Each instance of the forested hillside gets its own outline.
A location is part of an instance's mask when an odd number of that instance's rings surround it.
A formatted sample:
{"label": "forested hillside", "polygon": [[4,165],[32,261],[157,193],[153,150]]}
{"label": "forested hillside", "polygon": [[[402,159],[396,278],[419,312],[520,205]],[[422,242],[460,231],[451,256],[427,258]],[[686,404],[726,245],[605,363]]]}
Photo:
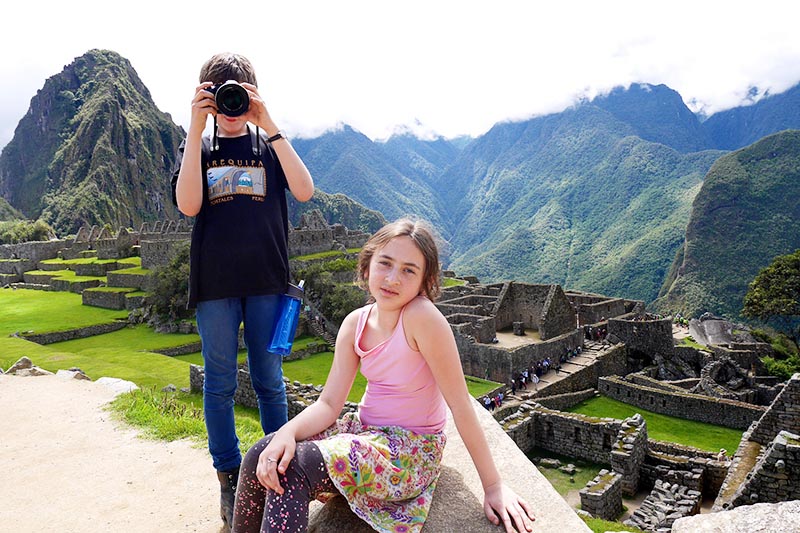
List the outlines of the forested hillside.
{"label": "forested hillside", "polygon": [[706,311],[738,317],[749,284],[762,268],[767,267],[776,256],[789,254],[800,248],[800,131],[792,130],[769,136],[748,147],[721,157],[709,171],[693,204],[684,242],[656,306],[661,309],[678,310],[689,316],[696,316]]}

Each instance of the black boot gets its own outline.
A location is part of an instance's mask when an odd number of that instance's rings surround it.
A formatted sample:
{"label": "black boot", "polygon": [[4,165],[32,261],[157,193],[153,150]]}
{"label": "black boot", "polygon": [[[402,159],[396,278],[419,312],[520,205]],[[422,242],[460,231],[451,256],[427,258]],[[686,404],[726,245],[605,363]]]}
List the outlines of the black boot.
{"label": "black boot", "polygon": [[233,520],[235,496],[239,473],[238,467],[236,470],[227,472],[221,471],[217,471],[218,478],[220,483],[221,494],[220,501],[220,515],[225,527],[226,532],[231,530]]}

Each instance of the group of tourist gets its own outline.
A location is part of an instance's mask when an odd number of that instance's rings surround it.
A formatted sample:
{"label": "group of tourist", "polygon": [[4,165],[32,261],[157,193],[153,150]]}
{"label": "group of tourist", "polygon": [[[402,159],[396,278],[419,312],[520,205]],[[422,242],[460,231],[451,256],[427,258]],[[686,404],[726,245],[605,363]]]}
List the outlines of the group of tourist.
{"label": "group of tourist", "polygon": [[561,365],[576,356],[582,352],[582,347],[578,346],[574,348],[568,349],[560,355],[557,361],[553,361],[549,356],[539,361],[517,373],[511,380],[511,394],[515,394],[519,390],[528,390],[528,385],[533,385],[534,390],[538,392],[538,385],[542,378],[552,370],[558,375],[561,370]]}
{"label": "group of tourist", "polygon": [[673,318],[673,324],[679,327],[683,328],[687,330],[689,329],[689,319],[683,317],[680,313],[676,313]]}
{"label": "group of tourist", "polygon": [[482,402],[485,408],[490,411],[494,411],[496,408],[500,408],[504,399],[504,396],[502,392],[499,392],[493,396],[486,395],[482,398]]}
{"label": "group of tourist", "polygon": [[586,339],[594,341],[601,341],[605,339],[607,335],[607,326],[597,326],[589,325],[584,327],[584,334]]}

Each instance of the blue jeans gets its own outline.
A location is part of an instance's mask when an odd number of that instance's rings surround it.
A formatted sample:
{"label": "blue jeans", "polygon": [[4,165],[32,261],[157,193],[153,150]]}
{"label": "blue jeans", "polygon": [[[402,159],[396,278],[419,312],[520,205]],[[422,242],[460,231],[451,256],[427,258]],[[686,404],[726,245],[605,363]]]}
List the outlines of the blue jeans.
{"label": "blue jeans", "polygon": [[265,435],[274,432],[287,422],[287,401],[281,366],[282,356],[267,351],[280,301],[280,294],[240,298],[230,298],[199,302],[197,306],[197,323],[201,339],[205,370],[203,397],[205,420],[208,433],[208,443],[214,466],[218,471],[229,471],[237,469],[242,461],[234,421],[234,394],[237,388],[237,368],[238,334],[240,326],[244,322],[244,339],[248,352],[248,362],[252,384],[258,401],[261,425]]}

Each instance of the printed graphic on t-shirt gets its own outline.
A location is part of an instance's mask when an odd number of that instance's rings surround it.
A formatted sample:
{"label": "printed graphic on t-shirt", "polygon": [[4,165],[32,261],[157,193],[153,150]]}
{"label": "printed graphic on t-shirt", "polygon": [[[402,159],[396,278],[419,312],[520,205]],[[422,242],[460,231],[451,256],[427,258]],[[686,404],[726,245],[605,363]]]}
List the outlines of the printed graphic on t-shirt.
{"label": "printed graphic on t-shirt", "polygon": [[207,175],[209,200],[213,201],[217,198],[224,196],[239,195],[239,194],[262,197],[266,196],[265,177],[265,169],[261,167],[249,167],[225,166],[208,168]]}

